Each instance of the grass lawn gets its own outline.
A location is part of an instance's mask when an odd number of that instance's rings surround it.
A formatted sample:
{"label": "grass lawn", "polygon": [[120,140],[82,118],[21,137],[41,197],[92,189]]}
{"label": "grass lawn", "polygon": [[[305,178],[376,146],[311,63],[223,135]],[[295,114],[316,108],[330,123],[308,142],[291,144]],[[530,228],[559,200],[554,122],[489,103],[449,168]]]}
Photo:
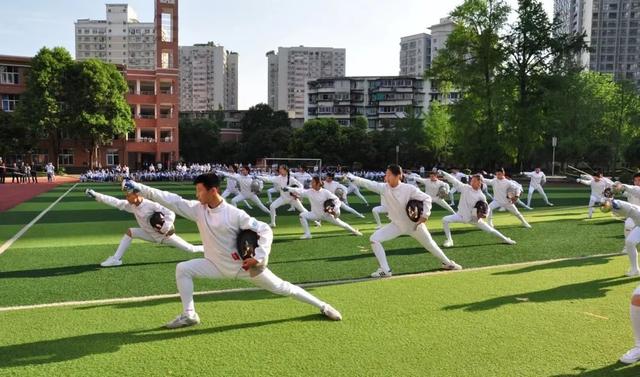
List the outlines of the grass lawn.
{"label": "grass lawn", "polygon": [[[309,288],[342,311],[345,319],[337,324],[325,320],[310,307],[260,291],[203,295],[195,299],[203,324],[190,329],[168,331],[158,328],[181,310],[178,298],[114,304],[97,304],[0,312],[0,375],[195,375],[199,374],[265,376],[303,375],[528,376],[580,375],[595,376],[637,375],[640,370],[614,363],[632,343],[628,314],[628,299],[638,280],[623,276],[629,265],[625,256],[597,256],[621,251],[623,242],[621,220],[597,212],[593,220],[586,220],[588,189],[576,186],[546,188],[555,205],[522,212],[534,228],[527,231],[508,213],[497,213],[493,224],[519,244],[507,247],[491,236],[467,225],[453,225],[454,248],[445,250],[448,256],[466,268],[563,258],[592,257],[535,265],[407,277]],[[0,307],[176,293],[174,274],[176,263],[196,256],[168,247],[135,241],[125,256],[123,267],[101,269],[98,264],[113,252],[127,227],[136,227],[134,217],[83,197],[86,186],[114,196],[122,196],[116,185],[78,185],[6,252],[0,256]],[[296,283],[365,278],[378,267],[367,240],[375,227],[368,208],[351,198],[354,207],[368,216],[364,220],[345,213],[341,218],[363,231],[366,237],[355,237],[332,225],[312,228],[313,240],[298,240],[302,232],[297,216],[280,208],[269,267],[279,276]],[[411,238],[405,237],[384,244],[395,275],[436,271],[440,264]],[[0,215],[0,243],[8,239],[70,187],[64,185]],[[246,282],[197,280],[197,291],[249,287]],[[199,243],[195,224],[180,218],[176,223],[177,233],[190,242]],[[427,225],[439,245],[444,239],[440,219],[447,213],[437,207]],[[161,183],[154,185],[193,199],[194,190],[192,185]],[[268,217],[255,209],[249,213],[266,222]],[[370,194],[368,201],[378,203],[378,197]]]}

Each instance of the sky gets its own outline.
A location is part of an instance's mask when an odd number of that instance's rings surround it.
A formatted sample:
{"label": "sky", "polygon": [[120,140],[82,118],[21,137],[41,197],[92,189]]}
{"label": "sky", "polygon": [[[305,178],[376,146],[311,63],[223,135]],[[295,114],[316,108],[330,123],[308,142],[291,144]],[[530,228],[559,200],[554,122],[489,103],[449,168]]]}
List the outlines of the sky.
{"label": "sky", "polygon": [[[266,52],[282,47],[300,46],[346,48],[346,75],[397,75],[399,71],[399,43],[402,36],[428,32],[428,28],[450,13],[462,0],[243,0],[227,1],[203,0],[179,0],[179,45],[188,45],[211,41],[239,54],[239,109],[245,109],[267,100],[267,65]],[[63,46],[75,55],[74,22],[81,18],[106,19],[105,3],[127,3],[134,8],[142,22],[153,21],[154,0],[117,0],[108,2],[93,0],[24,0],[20,1],[6,1],[0,14],[0,55],[34,56],[41,47]],[[553,0],[541,0],[550,15],[553,9]],[[518,0],[506,0],[514,8]]]}

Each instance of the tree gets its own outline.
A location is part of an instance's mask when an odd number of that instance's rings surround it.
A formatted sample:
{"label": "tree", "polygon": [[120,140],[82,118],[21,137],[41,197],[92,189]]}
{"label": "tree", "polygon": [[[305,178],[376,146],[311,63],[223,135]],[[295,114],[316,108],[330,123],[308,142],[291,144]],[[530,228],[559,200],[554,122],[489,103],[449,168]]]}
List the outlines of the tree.
{"label": "tree", "polygon": [[291,136],[292,130],[289,118],[286,112],[282,111],[273,111],[267,104],[259,104],[250,108],[245,115],[240,124],[242,129],[241,150],[241,160],[253,162],[260,158],[267,157],[281,157],[286,156],[288,149],[288,142]]}
{"label": "tree", "polygon": [[462,92],[462,97],[452,108],[452,120],[454,124],[457,151],[466,164],[487,166],[494,165],[499,161],[505,161],[506,155],[500,146],[495,143],[503,128],[504,101],[500,96],[504,92],[502,88],[504,84],[498,75],[506,60],[506,50],[501,35],[505,29],[509,8],[503,0],[466,0],[463,4],[457,7],[451,14],[452,19],[456,26],[446,41],[445,48],[440,50],[432,65],[426,75],[437,83],[448,83]]}
{"label": "tree", "polygon": [[64,97],[63,82],[65,73],[74,60],[66,49],[59,47],[51,49],[43,47],[31,61],[31,67],[27,82],[27,87],[17,107],[18,120],[23,126],[33,130],[37,137],[48,137],[50,141],[53,160],[57,162],[61,142],[63,135],[69,128],[68,124],[64,117]]}
{"label": "tree", "polygon": [[96,59],[90,59],[68,65],[63,83],[65,107],[64,111],[67,125],[73,129],[80,140],[86,141],[90,147],[90,166],[97,166],[98,148],[112,140],[115,135],[124,135],[134,130],[135,125],[131,115],[131,110],[125,98],[128,89],[127,84],[123,76],[113,64],[108,64]]}
{"label": "tree", "polygon": [[435,160],[439,163],[448,160],[451,156],[452,128],[448,105],[444,105],[437,101],[430,104],[429,112],[424,120],[426,136],[426,146],[431,152]]}
{"label": "tree", "polygon": [[208,161],[222,161],[225,156],[220,153],[220,126],[216,121],[209,119],[198,119],[194,120],[188,119],[181,119],[179,127],[181,157],[187,162],[195,163],[196,162],[200,163]]}
{"label": "tree", "polygon": [[294,130],[289,146],[289,151],[291,155],[300,157],[317,158],[322,158],[325,165],[330,164],[338,164],[342,162],[343,157],[341,153],[344,140],[342,133],[342,128],[334,118],[321,118],[319,119],[312,119],[305,122],[302,128]]}

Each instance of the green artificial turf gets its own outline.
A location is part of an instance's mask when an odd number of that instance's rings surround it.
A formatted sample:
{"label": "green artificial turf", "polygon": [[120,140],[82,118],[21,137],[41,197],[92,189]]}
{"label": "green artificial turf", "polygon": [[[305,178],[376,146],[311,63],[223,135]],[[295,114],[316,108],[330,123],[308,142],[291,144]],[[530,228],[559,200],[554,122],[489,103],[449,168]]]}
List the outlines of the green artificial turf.
{"label": "green artificial turf", "polygon": [[174,375],[259,376],[636,376],[640,371],[637,367],[626,367],[615,362],[633,343],[628,322],[628,298],[638,281],[619,274],[628,262],[620,256],[557,262],[543,265],[410,277],[313,288],[313,293],[329,301],[344,313],[343,322],[329,322],[308,305],[262,292],[244,292],[196,297],[196,305],[203,322],[197,327],[171,331],[159,328],[181,310],[176,298],[134,303],[83,306],[0,312],[0,375],[64,376]]}
{"label": "green artificial turf", "polygon": [[[135,240],[124,258],[124,265],[117,268],[100,268],[99,263],[114,253],[126,229],[137,226],[133,215],[112,208],[85,197],[84,188],[91,187],[106,194],[122,196],[117,184],[79,185],[41,219],[0,258],[0,306],[4,306],[175,293],[174,269],[177,262],[198,256],[169,247]],[[587,189],[571,188],[548,189],[550,196],[558,205],[523,212],[534,228],[530,230],[521,227],[513,215],[497,212],[494,222],[497,228],[519,243],[514,246],[502,245],[499,240],[471,226],[452,225],[455,247],[444,250],[450,258],[467,268],[528,261],[609,253],[623,249],[622,222],[612,217],[598,212],[593,220],[586,220]],[[366,277],[378,267],[368,240],[375,227],[369,208],[352,199],[355,208],[367,214],[362,220],[345,213],[341,218],[363,231],[365,237],[356,237],[326,222],[321,228],[312,227],[313,240],[299,240],[302,231],[296,213],[286,212],[287,206],[280,208],[269,267],[277,274],[293,282],[309,282]],[[384,244],[395,275],[437,270],[441,263],[431,256],[411,237],[402,237]],[[42,195],[0,215],[0,240],[9,238],[66,190],[66,186]],[[427,225],[439,245],[444,241],[441,218],[448,213],[436,206]],[[179,217],[176,223],[177,233],[189,242],[200,243],[195,224]],[[199,291],[249,286],[245,282],[202,280],[195,285]],[[187,198],[194,198],[193,185],[164,183],[155,186],[176,192]],[[249,213],[264,221],[269,221],[266,215],[255,209]],[[378,204],[379,197],[369,195],[370,202]]]}

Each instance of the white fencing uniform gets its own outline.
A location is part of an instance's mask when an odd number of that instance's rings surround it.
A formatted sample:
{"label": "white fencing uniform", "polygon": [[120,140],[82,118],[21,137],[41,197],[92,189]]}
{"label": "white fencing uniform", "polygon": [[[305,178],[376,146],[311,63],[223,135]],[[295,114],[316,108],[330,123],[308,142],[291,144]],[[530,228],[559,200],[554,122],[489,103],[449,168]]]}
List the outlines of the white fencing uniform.
{"label": "white fencing uniform", "polygon": [[505,177],[501,179],[496,178],[484,180],[488,186],[493,187],[494,199],[489,206],[490,210],[487,219],[487,223],[493,227],[492,219],[493,211],[498,208],[502,207],[515,216],[521,221],[522,225],[528,228],[531,227],[518,210],[516,206],[507,196],[507,189],[514,189],[517,197],[521,194],[521,186],[510,180]]}
{"label": "white fencing uniform", "polygon": [[392,240],[402,235],[409,235],[417,241],[427,250],[445,265],[450,266],[454,264],[442,251],[432,238],[424,222],[418,225],[410,220],[406,212],[406,206],[410,200],[423,201],[423,212],[422,217],[426,219],[430,216],[432,206],[430,197],[416,187],[411,185],[400,183],[395,187],[391,187],[388,183],[374,182],[348,174],[347,177],[359,186],[379,194],[384,198],[384,205],[388,211],[388,216],[391,222],[376,230],[370,238],[372,249],[379,263],[381,269],[385,272],[391,272],[382,243]]}
{"label": "white fencing uniform", "polygon": [[542,171],[538,172],[533,171],[531,172],[524,172],[523,174],[530,178],[527,201],[527,206],[531,206],[532,195],[536,191],[540,193],[545,203],[550,206],[553,205],[549,201],[547,196],[542,186],[546,180],[546,175]]}
{"label": "white fencing uniform", "polygon": [[381,214],[387,214],[388,212],[387,207],[386,209],[385,203],[384,196],[380,196],[381,205],[377,206],[372,209],[372,214],[377,224],[376,229],[378,229],[382,227],[382,225],[380,217]]}
{"label": "white fencing uniform", "polygon": [[175,213],[159,204],[147,199],[143,199],[139,205],[130,204],[127,200],[123,200],[110,196],[94,192],[95,200],[120,210],[134,214],[140,228],[130,228],[131,237],[125,234],[113,258],[120,261],[131,243],[132,239],[139,239],[154,243],[169,245],[185,251],[194,253],[203,251],[203,247],[190,244],[176,234],[169,236],[159,233],[149,222],[150,217],[156,212],[161,212],[164,216],[164,223],[161,232],[166,233],[172,228],[175,220]]}
{"label": "white fencing uniform", "polygon": [[[463,183],[453,176],[445,172],[441,172],[454,188],[461,193],[457,212],[453,215],[447,216],[443,218],[443,229],[447,239],[446,244],[453,245],[450,228],[450,223],[463,223],[473,225],[484,231],[493,235],[508,243],[514,242],[481,219],[478,219],[474,214],[475,205],[479,201],[486,201],[486,198],[480,189],[474,190],[471,185]],[[487,216],[492,211],[489,207]]]}
{"label": "white fencing uniform", "polygon": [[258,178],[265,182],[273,184],[278,193],[279,191],[280,197],[269,206],[271,221],[270,225],[275,228],[276,222],[276,212],[279,207],[287,204],[292,205],[300,212],[303,213],[308,212],[297,197],[292,196],[290,192],[286,192],[282,191],[283,188],[291,186],[302,187],[302,184],[293,177],[279,175],[274,177],[260,176]]}
{"label": "white fencing uniform", "polygon": [[[226,187],[224,191],[221,195],[225,200],[228,196],[232,195],[237,196],[240,192],[237,187],[238,184],[236,180],[227,177],[226,182],[227,182]],[[244,202],[245,206],[249,209],[252,209],[252,206],[245,200]]]}
{"label": "white fencing uniform", "polygon": [[[623,196],[625,196],[628,202],[633,205],[640,206],[640,186],[629,185],[623,184],[625,190]],[[624,228],[624,232],[625,240],[629,235],[636,227],[635,223],[632,218],[627,217],[625,221]],[[625,253],[626,251],[626,245],[622,252]]]}
{"label": "white fencing uniform", "polygon": [[625,249],[630,260],[631,268],[628,274],[634,276],[640,275],[640,269],[638,265],[638,259],[637,246],[640,242],[640,206],[635,205],[621,200],[613,200],[613,214],[626,218],[632,222],[634,226],[625,239]]}
{"label": "white fencing uniform", "polygon": [[[193,298],[193,278],[208,278],[213,279],[234,278],[247,280],[259,287],[279,295],[289,296],[322,309],[326,304],[303,289],[279,278],[267,268],[273,237],[273,233],[268,225],[251,217],[245,212],[222,201],[217,207],[212,208],[197,201],[186,200],[175,194],[139,184],[143,196],[153,199],[173,210],[179,215],[196,223],[203,241],[204,251],[204,258],[179,263],[176,267],[176,280],[185,314],[195,313]],[[238,233],[247,229],[256,232],[259,236],[254,258],[258,261],[258,266],[247,271],[241,268],[243,262],[238,253],[236,244]]]}
{"label": "white fencing uniform", "polygon": [[445,187],[450,188],[450,187],[446,182],[439,180],[433,181],[430,179],[425,179],[418,176],[414,174],[414,179],[418,182],[423,184],[425,188],[424,192],[431,197],[433,203],[437,204],[441,207],[453,214],[456,213],[447,202],[439,197],[438,193],[441,187]]}
{"label": "white fencing uniform", "polygon": [[349,181],[348,185],[347,186],[348,191],[347,192],[347,197],[346,201],[348,204],[348,195],[353,193],[354,194],[368,206],[369,204],[365,197],[363,196],[358,187],[358,186]]}
{"label": "white fencing uniform", "polygon": [[577,182],[587,186],[591,186],[591,192],[589,204],[589,210],[588,219],[592,218],[594,204],[600,202],[602,198],[603,193],[606,188],[610,188],[613,184],[612,180],[602,177],[597,183],[593,176],[587,176],[587,178],[582,177],[576,180]]}
{"label": "white fencing uniform", "polygon": [[[459,181],[462,182],[464,178],[467,182],[468,184],[469,180],[469,176],[459,171],[452,175]],[[450,201],[450,205],[453,206],[455,205],[454,194],[459,191],[458,190],[455,186],[456,185],[451,185],[453,186],[449,193]]]}
{"label": "white fencing uniform", "polygon": [[[303,237],[307,239],[311,237],[308,221],[327,221],[348,231],[359,236],[360,232],[355,229],[345,222],[339,219],[340,211],[340,200],[333,193],[321,187],[319,190],[309,189],[292,189],[294,188],[288,190],[300,197],[304,197],[309,199],[311,211],[302,213],[299,216],[301,225],[303,228],[304,233]],[[326,213],[324,203],[328,200],[334,200],[335,208],[336,217]]]}
{"label": "white fencing uniform", "polygon": [[237,206],[238,202],[246,200],[250,200],[257,205],[259,209],[268,214],[270,214],[269,209],[261,202],[259,198],[251,189],[251,185],[254,178],[248,175],[234,174],[223,172],[218,172],[228,178],[230,178],[237,181],[239,188],[240,193],[233,198],[231,202],[232,205]]}
{"label": "white fencing uniform", "polygon": [[333,194],[335,194],[337,189],[340,188],[343,193],[341,197],[339,197],[340,201],[340,208],[361,218],[364,218],[365,216],[354,209],[347,204],[346,203],[347,192],[347,188],[343,185],[334,180],[332,182],[324,181],[323,185],[323,189],[324,188]]}

